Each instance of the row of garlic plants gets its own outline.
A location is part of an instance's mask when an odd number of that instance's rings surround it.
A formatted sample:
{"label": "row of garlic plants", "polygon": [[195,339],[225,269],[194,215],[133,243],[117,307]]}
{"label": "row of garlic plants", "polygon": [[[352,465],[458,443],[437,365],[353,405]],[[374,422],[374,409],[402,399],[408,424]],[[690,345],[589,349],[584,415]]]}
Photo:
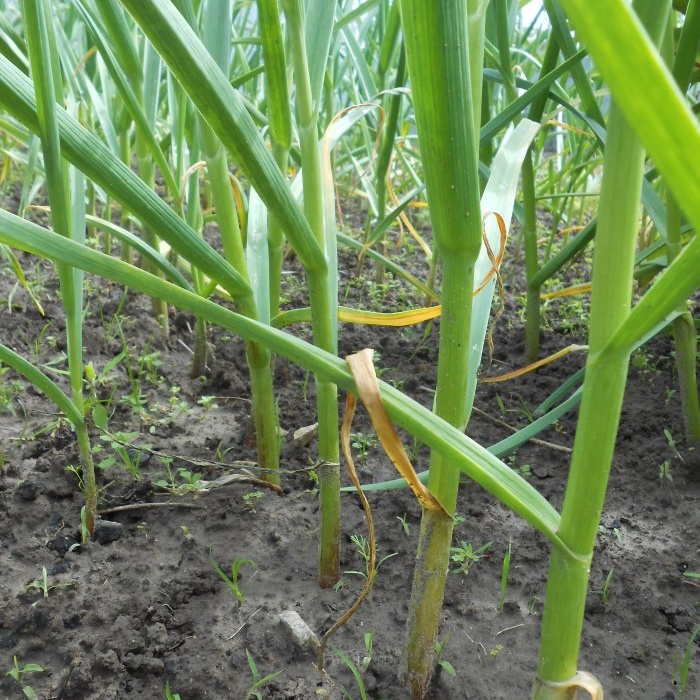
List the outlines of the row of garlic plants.
{"label": "row of garlic plants", "polygon": [[[336,230],[334,173],[360,180],[370,210],[364,242],[373,244],[378,275],[387,267],[412,279],[389,259],[381,240],[390,222],[425,187],[434,239],[421,242],[430,273],[416,285],[440,301],[439,362],[434,411],[428,411],[394,388],[380,382],[382,399],[390,418],[432,448],[428,488],[439,507],[424,507],[408,623],[404,673],[414,698],[424,698],[430,685],[460,473],[464,472],[543,533],[553,546],[534,698],[569,699],[579,686],[598,694],[596,679],[578,671],[578,653],[593,542],[602,511],[630,352],[650,334],[673,322],[679,347],[692,348],[695,330],[684,305],[699,283],[700,244],[692,233],[699,217],[700,172],[684,155],[699,144],[700,130],[684,96],[697,44],[695,1],[676,14],[669,2],[545,2],[548,24],[524,26],[518,19],[518,2],[507,0],[325,2],[321,0],[192,1],[148,0],[28,0],[5,4],[0,51],[0,97],[5,135],[43,156],[33,161],[46,181],[53,233],[7,212],[0,212],[0,243],[57,261],[68,325],[69,393],[4,345],[0,357],[43,389],[75,426],[86,488],[85,532],[94,528],[96,505],[88,426],[96,414],[82,396],[82,269],[150,295],[165,330],[169,304],[195,313],[201,339],[212,322],[245,338],[261,466],[272,482],[278,481],[278,428],[271,368],[275,352],[314,372],[317,381],[321,518],[319,581],[325,587],[337,581],[341,519],[337,390],[358,391],[352,374],[337,354],[337,244],[348,240]],[[523,159],[523,238],[527,260],[529,348],[537,355],[539,292],[545,281],[592,239],[594,247],[589,352],[571,469],[561,514],[489,450],[466,437],[488,314],[511,212],[514,189]],[[561,186],[571,203],[557,215],[571,219],[591,152],[604,154],[599,206],[595,220],[551,258],[537,246],[536,191]],[[305,269],[310,309],[297,315],[312,321],[313,346],[278,328],[282,250],[288,243]],[[640,201],[668,252],[662,273],[632,307]],[[94,225],[121,239],[121,259],[84,246],[85,225]],[[577,127],[560,135],[569,146],[556,168],[545,154],[547,135],[563,122]],[[613,101],[602,110],[583,57],[590,54]],[[693,373],[685,366],[684,403],[691,439],[694,434]],[[215,220],[223,237],[221,251],[209,247],[200,234],[206,220]],[[120,204],[121,226],[107,222],[114,202]],[[132,265],[133,247],[148,261],[146,270]],[[234,301],[236,313],[216,302],[217,297]],[[659,193],[659,174],[668,193],[666,207]],[[157,173],[164,186],[163,197],[153,191]],[[95,200],[103,205],[103,221],[95,217]],[[519,126],[508,139],[502,133],[513,122]],[[201,209],[203,199],[212,202],[214,214]],[[246,178],[231,178],[231,164]],[[126,229],[138,221],[138,237]]]}

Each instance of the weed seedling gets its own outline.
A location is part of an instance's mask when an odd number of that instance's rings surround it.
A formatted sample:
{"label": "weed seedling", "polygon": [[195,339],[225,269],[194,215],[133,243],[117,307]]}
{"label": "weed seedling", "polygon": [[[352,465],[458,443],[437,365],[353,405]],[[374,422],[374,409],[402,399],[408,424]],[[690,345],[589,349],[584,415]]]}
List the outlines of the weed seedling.
{"label": "weed seedling", "polygon": [[683,458],[679,451],[674,438],[670,430],[664,427],[663,431],[668,443],[669,447],[676,458],[683,462]]}
{"label": "weed seedling", "polygon": [[30,663],[20,667],[16,656],[13,656],[13,667],[5,675],[14,679],[22,690],[24,696],[30,700],[35,700],[39,697],[31,687],[24,684],[24,675],[30,673],[39,673],[45,671],[39,664]]}
{"label": "weed seedling", "polygon": [[452,554],[450,559],[459,565],[452,571],[455,573],[460,573],[467,575],[471,567],[483,557],[485,552],[492,546],[492,541],[474,550],[472,544],[461,541],[459,547],[451,547]]}
{"label": "weed seedling", "polygon": [[166,478],[154,482],[154,485],[175,494],[180,495],[199,491],[203,486],[201,483],[201,474],[187,470],[180,467],[174,475],[170,466],[172,460],[168,459],[162,459],[166,468]]}
{"label": "weed seedling", "polygon": [[7,382],[2,378],[11,369],[4,365],[0,367],[0,411],[7,411],[16,417],[16,412],[14,406],[14,401],[23,394],[24,390],[20,380],[15,380]]}
{"label": "weed seedling", "polygon": [[180,695],[177,693],[172,693],[169,686],[169,682],[166,682],[165,692],[165,696],[166,700],[181,700]]}
{"label": "weed seedling", "polygon": [[253,569],[257,571],[258,567],[252,559],[246,558],[234,558],[230,566],[231,576],[229,577],[217,563],[213,558],[210,547],[209,554],[210,562],[218,575],[233,594],[240,605],[244,603],[244,596],[238,585],[238,580],[241,567],[245,564],[250,565]]}
{"label": "weed seedling", "polygon": [[[369,541],[362,535],[351,535],[350,537],[365,565],[365,571],[346,571],[343,573],[350,575],[350,574],[362,576],[363,578],[367,578],[370,574],[369,568],[370,558],[370,548]],[[378,560],[374,570],[373,576],[376,576],[382,564],[388,559],[397,555],[398,553],[394,552]]]}
{"label": "weed seedling", "polygon": [[372,655],[373,637],[372,631],[365,633],[364,637],[365,649],[365,655],[362,660],[360,667],[361,672],[365,674],[371,662]]}
{"label": "weed seedling", "polygon": [[681,699],[685,700],[687,696],[687,687],[690,668],[690,664],[696,639],[700,633],[700,624],[694,627],[685,648],[683,659],[680,661],[675,670],[673,683],[678,687]]}
{"label": "weed seedling", "polygon": [[450,662],[443,658],[444,650],[446,645],[449,640],[449,635],[441,642],[440,640],[436,640],[435,644],[436,660],[436,673],[445,672],[448,676],[456,677],[457,673],[454,667]]}
{"label": "weed seedling", "polygon": [[[359,694],[361,700],[367,700],[367,693],[361,671],[353,661],[345,652],[335,646],[332,651],[343,661],[350,671],[355,679],[358,688]],[[353,696],[344,688],[343,689],[344,698],[351,700]]]}
{"label": "weed seedling", "polygon": [[[687,572],[682,573],[684,577],[693,580],[688,582],[692,585],[700,587],[700,572]],[[697,583],[694,581],[698,581]]]}
{"label": "weed seedling", "polygon": [[673,481],[671,470],[671,465],[670,460],[666,459],[659,466],[659,479],[660,483],[664,483],[664,479],[672,483]]}
{"label": "weed seedling", "polygon": [[351,444],[353,448],[359,451],[360,463],[364,464],[368,453],[377,443],[377,437],[372,433],[355,432],[351,434]]}
{"label": "weed seedling", "polygon": [[595,595],[600,595],[602,599],[602,603],[604,607],[607,606],[610,590],[614,567],[609,570],[604,583],[602,589],[592,591]]}
{"label": "weed seedling", "polygon": [[191,533],[188,527],[184,525],[179,525],[180,529],[186,542],[194,542],[195,540],[194,536]]}
{"label": "weed seedling", "polygon": [[403,516],[397,516],[397,519],[401,522],[402,528],[406,536],[410,535],[409,529],[409,525],[407,521],[407,517],[405,513]]}
{"label": "weed seedling", "polygon": [[[43,598],[48,598],[50,591],[55,589],[64,588],[70,586],[70,583],[62,583],[54,585],[48,585],[48,575],[46,567],[42,567],[42,576],[27,585],[27,590],[35,590],[39,591],[43,594]],[[35,601],[31,607],[35,607],[39,601]]]}
{"label": "weed seedling", "polygon": [[252,684],[246,696],[246,700],[262,700],[262,695],[260,691],[263,687],[269,683],[275,678],[282,673],[282,671],[278,671],[261,678],[258,670],[252,656],[246,648],[246,655],[248,663],[253,679]]}
{"label": "weed seedling", "polygon": [[201,396],[196,403],[201,406],[202,406],[205,411],[217,407],[216,400],[216,396]]}
{"label": "weed seedling", "polygon": [[174,413],[183,413],[189,409],[189,405],[186,400],[180,397],[181,387],[177,386],[171,386],[170,390],[169,405]]}
{"label": "weed seedling", "polygon": [[537,607],[541,602],[537,596],[534,595],[529,598],[527,608],[529,617],[537,614]]}
{"label": "weed seedling", "polygon": [[499,612],[503,612],[506,597],[508,577],[510,566],[512,550],[512,544],[510,541],[508,547],[503,559],[501,582],[499,600],[498,608]]}
{"label": "weed seedling", "polygon": [[250,512],[255,513],[256,511],[256,505],[260,499],[264,496],[263,492],[258,490],[254,490],[247,493],[243,495],[243,499],[247,507]]}
{"label": "weed seedling", "polygon": [[[100,439],[104,442],[109,444],[110,447],[133,478],[139,479],[139,465],[141,461],[141,451],[128,444],[140,434],[137,430],[131,432],[124,432],[108,433],[100,435]],[[109,455],[98,463],[99,468],[108,468],[117,464],[117,458],[113,455]],[[97,453],[104,450],[104,447],[97,445],[92,450]]]}

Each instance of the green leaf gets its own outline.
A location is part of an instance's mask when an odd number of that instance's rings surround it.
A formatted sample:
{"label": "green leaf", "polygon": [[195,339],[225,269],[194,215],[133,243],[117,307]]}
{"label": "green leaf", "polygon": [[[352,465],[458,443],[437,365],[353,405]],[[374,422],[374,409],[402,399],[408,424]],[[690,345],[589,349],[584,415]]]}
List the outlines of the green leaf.
{"label": "green leaf", "polygon": [[[195,234],[180,217],[125,165],[118,160],[106,146],[63,110],[56,111],[63,155],[86,175],[116,199],[128,204],[129,210],[188,261],[196,261],[197,267],[219,283],[234,297],[251,292],[244,279],[209,246]],[[6,59],[0,55],[0,103],[11,113],[32,131],[38,132],[39,128],[32,82]]]}
{"label": "green leaf", "polygon": [[121,0],[123,4],[141,27],[201,113],[226,147],[243,169],[254,188],[283,227],[300,260],[308,270],[325,270],[324,256],[307,222],[290,192],[286,181],[268,150],[243,101],[194,32],[180,14],[172,11],[172,5],[166,0]]}
{"label": "green leaf", "polygon": [[108,414],[105,408],[102,404],[98,403],[93,406],[92,411],[92,419],[95,426],[101,430],[107,430],[108,422]]}

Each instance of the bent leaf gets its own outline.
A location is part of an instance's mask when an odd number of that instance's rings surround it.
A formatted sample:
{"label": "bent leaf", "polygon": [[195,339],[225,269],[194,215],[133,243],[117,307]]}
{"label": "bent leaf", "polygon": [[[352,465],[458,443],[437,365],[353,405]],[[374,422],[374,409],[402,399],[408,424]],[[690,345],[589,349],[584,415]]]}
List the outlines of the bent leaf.
{"label": "bent leaf", "polygon": [[418,478],[391,420],[388,415],[381,399],[378,385],[378,381],[372,359],[374,350],[366,349],[345,358],[352,373],[361,399],[370,416],[374,427],[385,451],[398,471],[405,480],[424,509],[442,514],[449,519],[449,514],[435,497]]}

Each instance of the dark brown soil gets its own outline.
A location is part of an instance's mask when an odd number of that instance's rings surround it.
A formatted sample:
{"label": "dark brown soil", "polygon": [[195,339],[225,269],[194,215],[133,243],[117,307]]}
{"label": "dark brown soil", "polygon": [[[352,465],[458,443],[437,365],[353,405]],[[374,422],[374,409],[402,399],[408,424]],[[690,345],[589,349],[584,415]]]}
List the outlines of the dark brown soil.
{"label": "dark brown soil", "polygon": [[[213,330],[210,368],[204,379],[189,379],[193,319],[173,311],[167,343],[147,312],[149,303],[130,294],[116,318],[122,290],[105,282],[89,282],[85,356],[98,372],[125,348],[130,360],[119,363],[99,387],[103,399],[112,395],[112,430],[139,431],[130,443],[156,452],[143,452],[137,480],[118,464],[98,472],[101,509],[132,504],[133,509],[103,515],[123,527],[116,542],[79,546],[81,495],[66,467],[77,462],[71,433],[44,398],[9,371],[2,376],[2,465],[0,477],[0,671],[34,662],[45,670],[23,677],[42,700],[136,700],[165,697],[166,680],[182,700],[251,698],[251,655],[261,676],[280,673],[259,691],[262,698],[290,698],[361,697],[358,684],[332,647],[340,649],[358,665],[366,654],[364,636],[372,634],[372,657],[363,679],[368,698],[397,700],[408,697],[397,676],[420,514],[416,501],[406,489],[370,495],[381,556],[386,556],[371,594],[355,617],[333,637],[326,659],[327,679],[316,673],[313,655],[296,645],[278,619],[281,612],[295,610],[316,634],[325,630],[346,610],[361,589],[364,563],[349,536],[367,534],[356,496],[343,498],[342,587],[321,591],[316,584],[318,503],[310,473],[316,445],[294,446],[292,432],[315,422],[313,384],[305,372],[280,359],[275,370],[283,429],[283,496],[242,480],[195,494],[171,495],[152,484],[166,476],[165,460],[210,482],[226,474],[238,474],[255,457],[245,359],[240,340]],[[700,620],[700,590],[682,573],[700,571],[698,531],[700,487],[699,453],[682,448],[682,424],[669,337],[661,336],[635,357],[631,370],[610,487],[592,571],[580,666],[600,678],[608,698],[672,699],[679,696],[680,671],[693,628]],[[456,678],[443,671],[435,677],[431,698],[487,700],[528,697],[535,670],[550,545],[530,527],[473,484],[462,485],[455,540],[491,548],[467,575],[450,573],[443,616],[444,659],[456,669]],[[0,279],[2,342],[46,364],[64,350],[63,318],[52,270],[23,257],[48,315],[42,319],[7,270]],[[382,375],[428,406],[432,401],[438,323],[427,329],[379,330],[341,326],[341,354],[373,346]],[[509,435],[499,420],[517,428],[526,424],[533,409],[583,363],[583,356],[574,356],[504,384],[480,384],[469,434],[486,446]],[[561,503],[576,417],[574,411],[507,460],[558,507]],[[495,374],[524,365],[517,283],[505,274],[508,303],[493,332],[494,360],[484,357],[483,373]],[[542,354],[585,341],[586,320],[550,308]],[[355,452],[365,482],[394,478],[391,465],[374,440],[366,416],[360,412],[353,430],[368,436],[366,460]],[[352,302],[361,305],[402,303],[398,284],[375,289],[367,273],[353,281]],[[241,604],[214,571],[209,554],[226,570],[234,559],[251,559],[240,570]],[[697,640],[687,682],[686,698],[700,696]],[[505,605],[499,610],[503,557],[510,543],[512,555]],[[24,697],[13,679],[0,680],[1,698]],[[143,396],[136,413],[126,364]],[[424,470],[427,454],[407,438],[407,450],[417,449],[416,467]],[[48,596],[32,585],[47,569]],[[95,433],[94,444],[106,447],[97,460],[114,453]],[[660,465],[668,460],[671,478],[660,477]],[[353,263],[345,260],[346,278],[352,281]],[[601,593],[612,570],[606,605]],[[663,429],[678,443],[675,454]]]}

